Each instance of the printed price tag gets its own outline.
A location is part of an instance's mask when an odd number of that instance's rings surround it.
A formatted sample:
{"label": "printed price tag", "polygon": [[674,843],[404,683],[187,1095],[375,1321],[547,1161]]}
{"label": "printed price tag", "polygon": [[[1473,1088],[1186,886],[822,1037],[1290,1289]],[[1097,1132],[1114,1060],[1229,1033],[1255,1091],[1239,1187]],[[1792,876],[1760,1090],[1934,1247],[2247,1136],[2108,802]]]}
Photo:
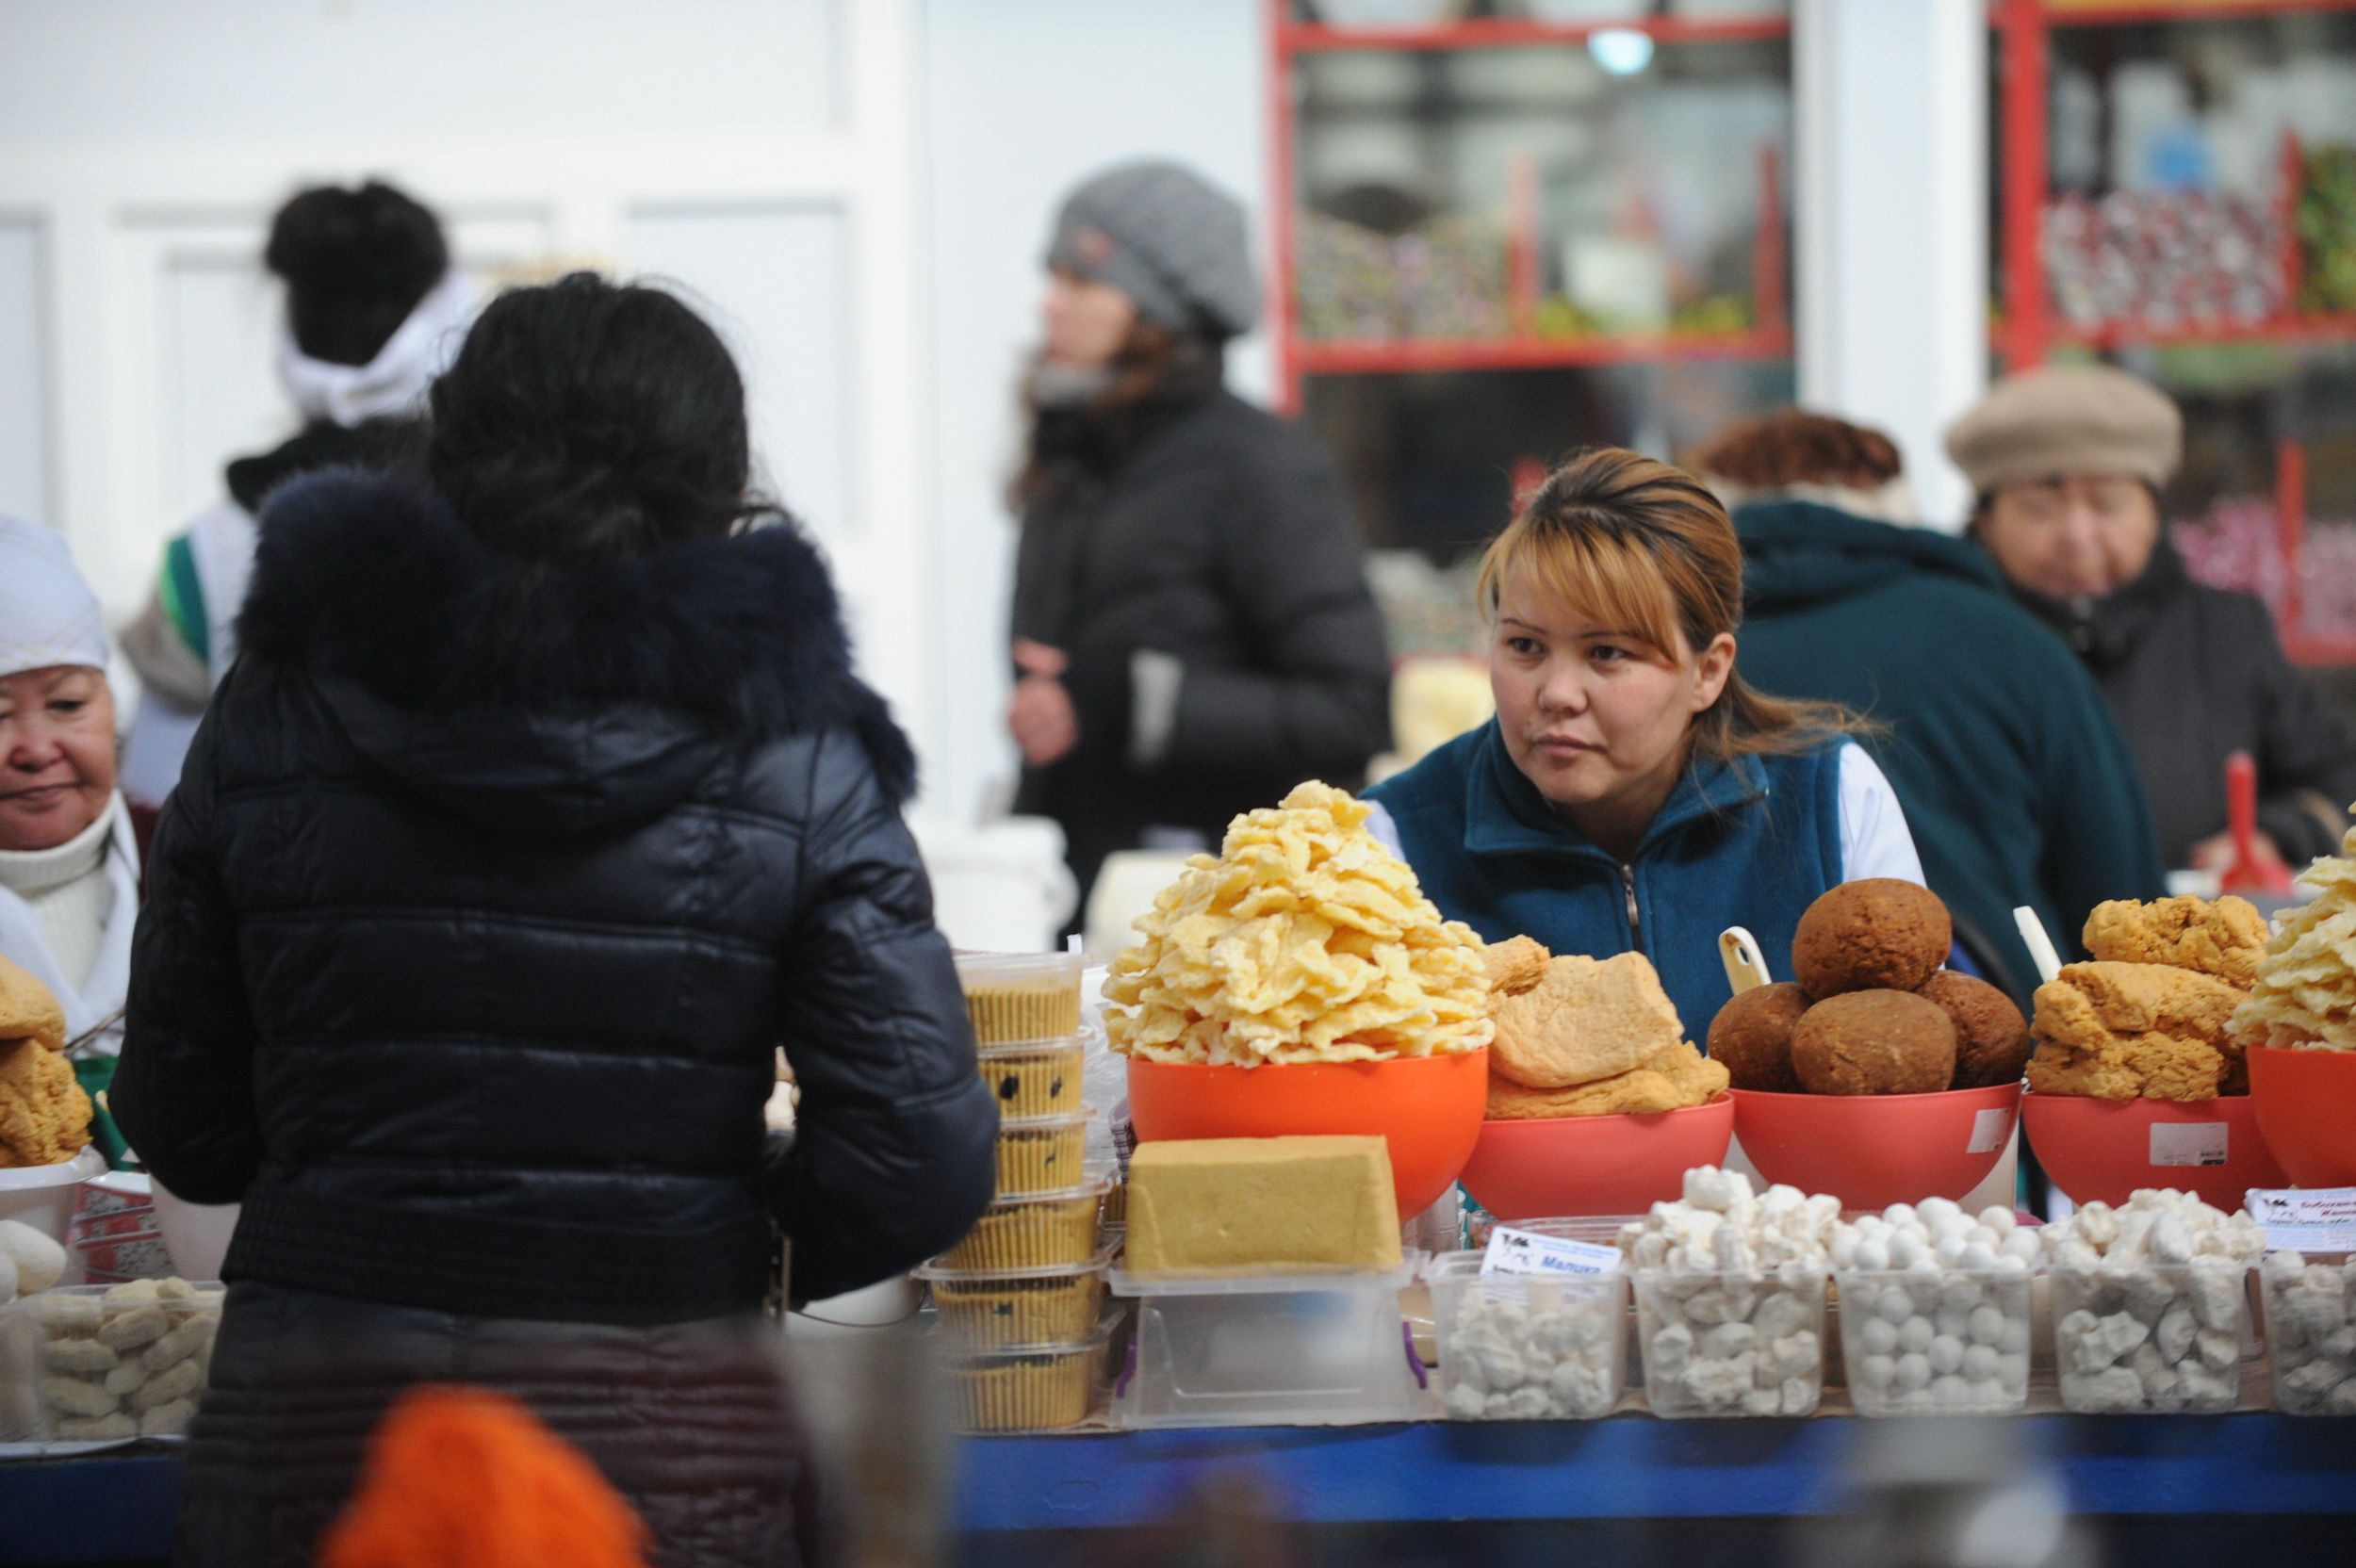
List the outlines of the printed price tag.
{"label": "printed price tag", "polygon": [[2149,1156],[2151,1165],[2168,1167],[2200,1167],[2221,1166],[2227,1162],[2229,1127],[2221,1122],[2196,1123],[2154,1123],[2150,1127]]}
{"label": "printed price tag", "polygon": [[1967,1153],[1983,1153],[2002,1148],[2011,1137],[2015,1112],[2008,1109],[1989,1109],[1975,1113],[1967,1150]]}
{"label": "printed price tag", "polygon": [[2356,1252],[2356,1187],[2297,1190],[2250,1189],[2246,1196],[2248,1212],[2266,1229],[2269,1250],[2294,1250],[2305,1252]]}
{"label": "printed price tag", "polygon": [[1547,1236],[1501,1226],[1492,1230],[1481,1267],[1482,1277],[1504,1275],[1602,1276],[1617,1272],[1623,1261],[1618,1248]]}

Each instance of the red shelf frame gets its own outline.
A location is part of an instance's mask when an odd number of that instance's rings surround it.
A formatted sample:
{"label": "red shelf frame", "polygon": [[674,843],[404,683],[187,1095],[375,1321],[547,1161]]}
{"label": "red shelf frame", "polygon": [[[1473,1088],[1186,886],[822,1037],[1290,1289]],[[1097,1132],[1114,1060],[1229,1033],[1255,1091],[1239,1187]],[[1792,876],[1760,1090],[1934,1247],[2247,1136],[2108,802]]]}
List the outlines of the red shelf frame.
{"label": "red shelf frame", "polygon": [[2047,3],[2043,8],[2049,25],[2056,27],[2083,27],[2227,21],[2356,11],[2356,0],[2201,0],[2174,5],[2144,2],[2111,6],[2056,6]]}
{"label": "red shelf frame", "polygon": [[1614,23],[1558,24],[1521,18],[1478,19],[1421,27],[1348,27],[1291,21],[1286,7],[1275,22],[1283,42],[1294,53],[1379,50],[1434,52],[1584,42],[1598,32],[1637,32],[1664,44],[1751,41],[1789,37],[1791,30],[1790,17],[1716,20],[1661,18]]}
{"label": "red shelf frame", "polygon": [[[1993,340],[2012,368],[2042,363],[2056,347],[2111,351],[2123,347],[2290,346],[2356,341],[2356,313],[2287,317],[2250,325],[2160,327],[2124,319],[2086,326],[2057,320],[2051,314],[2041,246],[2043,216],[2051,198],[2046,119],[2053,29],[2355,13],[2356,0],[2211,0],[2196,4],[2058,8],[2044,0],[1995,0],[1990,9],[2000,64],[1999,93],[2003,311]],[[2276,450],[2277,534],[2292,586],[2279,619],[2285,651],[2300,664],[2356,663],[2356,636],[2320,637],[2299,631],[2299,578],[2307,521],[2305,450],[2294,440],[2283,440]],[[2294,220],[2302,164],[2295,138],[2283,137],[2280,192],[2286,299],[2295,311],[2302,260]]]}
{"label": "red shelf frame", "polygon": [[1347,28],[1293,20],[1291,0],[1266,0],[1270,51],[1268,88],[1273,254],[1268,312],[1276,338],[1279,408],[1298,413],[1303,376],[1601,367],[1684,360],[1765,360],[1790,357],[1794,351],[1787,303],[1780,161],[1771,148],[1760,159],[1760,221],[1755,240],[1755,326],[1740,332],[1662,332],[1542,336],[1533,330],[1541,289],[1535,164],[1518,158],[1508,175],[1508,334],[1498,338],[1339,340],[1304,339],[1296,332],[1292,84],[1296,58],[1301,55],[1349,50],[1436,51],[1577,44],[1605,31],[1636,31],[1665,44],[1770,41],[1790,38],[1790,16],[1717,21],[1661,18],[1619,24],[1562,24],[1521,19],[1481,19],[1417,28]]}

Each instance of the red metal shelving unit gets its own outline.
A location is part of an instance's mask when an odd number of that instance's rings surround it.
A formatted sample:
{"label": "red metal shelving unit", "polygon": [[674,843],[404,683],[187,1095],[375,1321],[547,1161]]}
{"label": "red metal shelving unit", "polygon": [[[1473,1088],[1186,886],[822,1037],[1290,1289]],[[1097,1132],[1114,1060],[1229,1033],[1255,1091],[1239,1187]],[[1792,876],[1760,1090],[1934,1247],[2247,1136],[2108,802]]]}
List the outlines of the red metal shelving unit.
{"label": "red metal shelving unit", "polygon": [[1687,360],[1771,360],[1790,357],[1794,348],[1784,294],[1786,273],[1780,166],[1772,150],[1762,158],[1759,228],[1755,239],[1755,325],[1738,332],[1542,335],[1533,328],[1539,291],[1535,170],[1525,162],[1512,170],[1508,219],[1508,334],[1470,340],[1396,337],[1364,340],[1310,339],[1297,332],[1293,90],[1296,59],[1307,54],[1373,50],[1428,52],[1577,44],[1605,31],[1642,32],[1662,45],[1777,40],[1791,36],[1789,17],[1708,21],[1663,18],[1619,24],[1562,24],[1511,18],[1464,20],[1426,27],[1350,28],[1295,20],[1292,0],[1267,0],[1273,221],[1270,315],[1276,330],[1279,403],[1286,412],[1298,412],[1303,376],[1583,368]]}
{"label": "red metal shelving unit", "polygon": [[[2090,325],[2057,320],[2051,312],[2041,244],[2043,217],[2051,197],[2047,117],[2053,29],[2226,21],[2356,12],[2356,0],[2189,0],[2185,3],[2058,4],[2052,0],[1991,0],[1999,64],[2000,211],[2003,276],[2002,318],[1993,330],[1993,345],[2011,367],[2040,363],[2056,348],[2112,352],[2122,348],[2255,345],[2300,346],[2356,341],[2356,313],[2284,316],[2262,322],[2184,325],[2116,320]],[[2277,533],[2293,588],[2281,614],[2284,649],[2299,663],[2356,663],[2356,636],[2318,636],[2298,631],[2299,559],[2304,549],[2307,501],[2305,452],[2296,440],[2283,440],[2276,451]],[[2299,148],[2284,135],[2281,193],[2285,295],[2295,308],[2302,262],[2295,218],[2300,176]]]}

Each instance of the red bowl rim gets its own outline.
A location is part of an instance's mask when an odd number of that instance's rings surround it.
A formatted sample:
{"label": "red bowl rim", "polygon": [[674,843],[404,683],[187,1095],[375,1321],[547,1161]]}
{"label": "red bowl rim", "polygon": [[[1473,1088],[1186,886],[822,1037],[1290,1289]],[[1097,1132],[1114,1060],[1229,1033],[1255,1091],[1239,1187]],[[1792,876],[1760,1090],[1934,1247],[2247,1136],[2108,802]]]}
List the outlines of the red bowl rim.
{"label": "red bowl rim", "polygon": [[1614,1113],[1604,1115],[1530,1118],[1482,1119],[1483,1133],[1492,1128],[1561,1127],[1569,1124],[1589,1125],[1635,1121],[1659,1121],[1708,1112],[1723,1112],[1732,1106],[1731,1090],[1726,1090],[1699,1105],[1679,1107],[1667,1111],[1644,1113]]}
{"label": "red bowl rim", "polygon": [[2321,1048],[2254,1046],[2246,1047],[2246,1054],[2313,1059],[2333,1059],[2348,1063],[2356,1063],[2356,1051],[2343,1051]]}
{"label": "red bowl rim", "polygon": [[1220,1071],[1249,1073],[1307,1069],[1323,1070],[1363,1070],[1449,1063],[1462,1059],[1483,1057],[1489,1049],[1486,1045],[1465,1052],[1429,1053],[1419,1055],[1399,1055],[1369,1060],[1238,1063],[1167,1062],[1129,1055],[1128,1066],[1180,1071]]}
{"label": "red bowl rim", "polygon": [[2120,1112],[2139,1110],[2155,1114],[2163,1110],[2183,1114],[2216,1114],[2227,1106],[2249,1106],[2251,1097],[2248,1094],[2219,1095],[2205,1101],[2178,1101],[2145,1097],[2119,1100],[2090,1095],[2050,1094],[2040,1095],[2032,1090],[2023,1093],[2023,1105],[2033,1102],[2043,1105],[2091,1104]]}
{"label": "red bowl rim", "polygon": [[1726,1092],[1732,1096],[1774,1102],[1797,1101],[1866,1104],[1905,1104],[1968,1095],[1989,1095],[2011,1089],[2025,1097],[2025,1079],[2010,1084],[1899,1095],[1836,1095],[1784,1091],[1767,1091],[1731,1088]]}

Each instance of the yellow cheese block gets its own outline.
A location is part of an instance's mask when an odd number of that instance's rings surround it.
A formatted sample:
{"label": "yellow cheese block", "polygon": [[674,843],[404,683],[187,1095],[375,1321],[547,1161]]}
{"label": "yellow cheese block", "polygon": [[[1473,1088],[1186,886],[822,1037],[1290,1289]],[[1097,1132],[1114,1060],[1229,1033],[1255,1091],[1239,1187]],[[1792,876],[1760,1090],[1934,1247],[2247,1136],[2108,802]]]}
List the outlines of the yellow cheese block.
{"label": "yellow cheese block", "polygon": [[1140,1144],[1130,1160],[1126,1266],[1138,1273],[1200,1273],[1339,1267],[1389,1268],[1401,1263],[1399,1222],[1387,1144],[1379,1136],[1302,1135],[1268,1138],[1156,1141]]}

